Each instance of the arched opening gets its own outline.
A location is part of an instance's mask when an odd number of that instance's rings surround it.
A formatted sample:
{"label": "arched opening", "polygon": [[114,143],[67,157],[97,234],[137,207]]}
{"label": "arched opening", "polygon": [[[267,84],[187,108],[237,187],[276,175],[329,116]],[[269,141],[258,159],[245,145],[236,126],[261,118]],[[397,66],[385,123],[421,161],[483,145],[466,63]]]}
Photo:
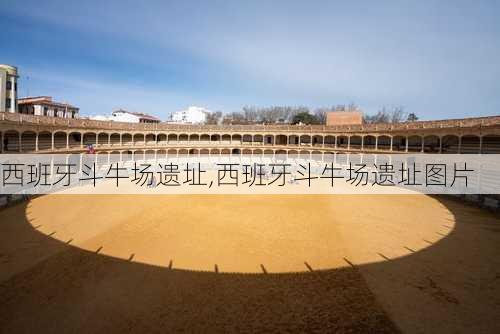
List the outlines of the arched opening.
{"label": "arched opening", "polygon": [[447,135],[442,138],[442,153],[453,154],[457,154],[458,152],[459,141],[459,137],[455,135]]}
{"label": "arched opening", "polygon": [[239,134],[233,134],[232,137],[232,142],[236,144],[241,144],[241,142],[242,136]]}
{"label": "arched opening", "polygon": [[145,144],[144,134],[134,134],[133,139],[133,145],[140,146]]}
{"label": "arched opening", "polygon": [[204,143],[205,144],[209,144],[210,142],[210,135],[206,134],[202,134],[200,137],[200,142]]}
{"label": "arched opening", "polygon": [[264,155],[268,157],[273,157],[274,155],[274,151],[270,149],[266,149],[265,151],[264,149]]}
{"label": "arched opening", "polygon": [[10,130],[4,133],[3,151],[6,152],[16,152],[20,151],[19,133],[14,130]]}
{"label": "arched opening", "polygon": [[305,150],[301,150],[299,154],[300,158],[302,159],[309,160],[310,158],[310,151]]}
{"label": "arched opening", "polygon": [[133,143],[132,135],[127,133],[123,134],[122,135],[122,145],[127,146],[131,146]]}
{"label": "arched opening", "polygon": [[424,137],[424,153],[438,153],[439,151],[440,143],[440,139],[438,136],[434,135],[429,135]]}
{"label": "arched opening", "polygon": [[178,141],[178,137],[177,134],[169,134],[167,137],[167,141],[170,145],[170,143],[174,143]]}
{"label": "arched opening", "polygon": [[368,150],[372,150],[375,149],[376,137],[372,135],[368,135],[363,137],[363,148]]}
{"label": "arched opening", "polygon": [[303,146],[310,146],[311,144],[311,136],[309,135],[301,135],[300,138],[300,145]]}
{"label": "arched opening", "polygon": [[[54,148],[57,149],[62,149],[66,148],[67,134],[64,132],[56,132],[54,135]],[[94,135],[94,141],[95,139],[95,133]]]}
{"label": "arched opening", "polygon": [[218,134],[212,134],[210,137],[210,141],[213,142],[220,142],[220,135]]}
{"label": "arched opening", "polygon": [[[180,134],[178,137],[178,139],[179,143],[186,144],[188,143],[189,138],[188,134]],[[179,156],[181,154],[180,150],[179,152]]]}
{"label": "arched opening", "polygon": [[272,135],[265,135],[264,138],[264,144],[267,145],[274,145],[274,136]]}
{"label": "arched opening", "polygon": [[249,149],[243,149],[242,152],[242,154],[248,156],[252,154],[252,151]]}
{"label": "arched opening", "polygon": [[252,135],[248,134],[244,134],[242,138],[242,143],[245,144],[252,144]]}
{"label": "arched opening", "polygon": [[295,135],[289,135],[288,138],[288,144],[291,145],[299,145],[299,136]]}
{"label": "arched opening", "polygon": [[108,163],[108,157],[109,157],[107,152],[97,152],[96,155],[96,161],[97,165],[104,165]]}
{"label": "arched opening", "polygon": [[165,146],[167,143],[167,135],[163,133],[162,134],[158,134],[157,137],[157,143],[158,145]]}
{"label": "arched opening", "polygon": [[393,151],[405,151],[406,149],[406,137],[400,136],[394,136],[393,139],[393,143],[392,147]]}
{"label": "arched opening", "polygon": [[256,150],[252,150],[254,151],[252,152],[254,156],[262,156],[263,152],[261,149],[254,149]]}
{"label": "arched opening", "polygon": [[324,141],[324,137],[319,135],[314,135],[312,138],[312,145],[315,146],[323,146]]}
{"label": "arched opening", "polygon": [[178,157],[187,157],[188,155],[188,150],[186,149],[181,149],[179,150],[178,151]]}
{"label": "arched opening", "polygon": [[355,135],[350,137],[350,149],[361,149],[362,137],[360,136]]}
{"label": "arched opening", "polygon": [[335,145],[335,136],[334,136],[329,135],[324,138],[324,146],[327,147],[334,147]]}
{"label": "arched opening", "polygon": [[133,159],[133,152],[129,150],[122,152],[121,156],[122,160],[122,161],[126,162],[134,160]]}
{"label": "arched opening", "polygon": [[118,133],[114,133],[110,135],[110,145],[113,146],[119,146],[120,144],[120,134]]}
{"label": "arched opening", "polygon": [[337,147],[340,148],[346,149],[348,146],[348,137],[343,135],[337,137]]}
{"label": "arched opening", "polygon": [[[165,159],[167,156],[167,150],[162,149],[157,151],[157,159]],[[166,135],[165,136],[166,138]]]}
{"label": "arched opening", "polygon": [[500,136],[496,135],[487,135],[482,137],[482,153],[489,154],[500,154]]}
{"label": "arched opening", "polygon": [[287,151],[285,150],[276,150],[275,153],[275,159],[280,160],[286,160],[287,156]]}
{"label": "arched opening", "polygon": [[253,143],[259,144],[263,144],[263,142],[264,140],[262,135],[254,135],[253,138]]}
{"label": "arched opening", "polygon": [[192,156],[198,156],[199,154],[199,150],[197,149],[190,149],[189,151],[189,155]]}
{"label": "arched opening", "polygon": [[140,150],[136,150],[138,151],[133,152],[133,160],[136,161],[143,160],[144,158],[144,151]]}
{"label": "arched opening", "polygon": [[409,137],[408,138],[408,151],[411,152],[421,152],[422,150],[422,140],[423,140],[421,136],[414,135]]}
{"label": "arched opening", "polygon": [[[38,149],[41,150],[50,150],[51,148],[52,133],[48,132],[45,131],[38,134]],[[80,145],[80,141],[78,141],[78,148]],[[80,135],[79,132],[78,135]]]}
{"label": "arched opening", "polygon": [[293,159],[297,159],[298,157],[298,151],[294,150],[289,150],[288,153],[288,158]]}
{"label": "arched opening", "polygon": [[322,152],[318,151],[312,151],[311,154],[311,160],[320,161],[322,161],[323,157],[323,156]]}
{"label": "arched opening", "polygon": [[22,151],[24,152],[28,152],[35,151],[36,149],[36,133],[32,131],[27,131],[22,133],[21,139]]}
{"label": "arched opening", "polygon": [[109,162],[111,163],[115,163],[119,162],[121,158],[120,153],[119,151],[113,151],[111,152],[110,153]]}
{"label": "arched opening", "polygon": [[192,142],[199,142],[200,138],[198,134],[191,134],[189,138],[189,141]]}
{"label": "arched opening", "polygon": [[479,136],[471,135],[466,135],[461,137],[460,153],[467,154],[479,154],[480,152],[480,138]]}
{"label": "arched opening", "polygon": [[98,136],[98,145],[101,146],[106,146],[108,145],[109,135],[106,133],[99,133]]}
{"label": "arched opening", "polygon": [[146,144],[147,145],[155,145],[156,143],[156,138],[155,134],[150,134],[152,133],[148,134],[147,134],[145,138]]}
{"label": "arched opening", "polygon": [[231,140],[231,135],[227,134],[223,134],[221,138],[222,143],[226,144],[230,144]]}
{"label": "arched opening", "polygon": [[209,149],[201,149],[200,151],[200,155],[203,155],[208,156],[210,152]]}
{"label": "arched opening", "polygon": [[175,149],[168,149],[167,152],[167,157],[169,158],[173,158],[177,157],[178,153],[179,152]]}
{"label": "arched opening", "polygon": [[232,155],[240,155],[241,152],[240,149],[234,148],[232,150]]}
{"label": "arched opening", "polygon": [[231,150],[229,149],[222,149],[221,151],[221,155],[229,155],[231,154]]}
{"label": "arched opening", "polygon": [[145,160],[154,160],[155,158],[155,151],[153,150],[146,150],[145,153]]}
{"label": "arched opening", "polygon": [[276,143],[276,145],[283,145],[283,146],[287,145],[287,136],[285,135],[278,135],[275,137]]}
{"label": "arched opening", "polygon": [[377,140],[377,149],[380,150],[390,150],[391,148],[391,138],[390,136],[382,135],[383,136],[379,136]]}
{"label": "arched opening", "polygon": [[220,150],[218,149],[211,149],[210,152],[211,155],[218,155],[220,154]]}

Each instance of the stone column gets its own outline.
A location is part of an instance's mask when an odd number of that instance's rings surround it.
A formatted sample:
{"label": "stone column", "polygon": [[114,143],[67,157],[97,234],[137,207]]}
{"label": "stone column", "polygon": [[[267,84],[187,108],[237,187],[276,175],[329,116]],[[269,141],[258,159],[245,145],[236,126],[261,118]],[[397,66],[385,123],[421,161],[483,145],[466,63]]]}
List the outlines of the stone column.
{"label": "stone column", "polygon": [[19,132],[18,139],[18,144],[19,142],[18,148],[18,150],[21,154],[22,150],[22,134],[23,133]]}
{"label": "stone column", "polygon": [[69,149],[69,135],[70,134],[66,133],[66,149]]}
{"label": "stone column", "polygon": [[35,138],[35,151],[38,152],[39,150],[38,143],[39,139],[39,135],[40,134],[36,133]]}
{"label": "stone column", "polygon": [[409,137],[405,137],[405,151],[407,154],[409,147]]}
{"label": "stone column", "polygon": [[54,139],[55,133],[53,132],[51,132],[51,150],[54,150]]}
{"label": "stone column", "polygon": [[378,137],[380,136],[375,136],[375,151],[378,151]]}
{"label": "stone column", "polygon": [[393,151],[393,136],[391,136],[390,139],[390,151]]}

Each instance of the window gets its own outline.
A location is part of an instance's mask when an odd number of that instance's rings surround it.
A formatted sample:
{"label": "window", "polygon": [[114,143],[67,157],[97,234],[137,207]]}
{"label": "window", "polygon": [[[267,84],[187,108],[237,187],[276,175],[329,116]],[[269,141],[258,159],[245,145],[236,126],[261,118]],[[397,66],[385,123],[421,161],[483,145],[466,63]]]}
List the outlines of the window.
{"label": "window", "polygon": [[7,80],[6,83],[6,90],[11,90],[12,88],[12,82],[9,80]]}
{"label": "window", "polygon": [[6,98],[6,108],[9,109],[11,108],[11,100],[10,98]]}
{"label": "window", "polygon": [[48,111],[47,107],[44,107],[43,110],[43,116],[48,116]]}

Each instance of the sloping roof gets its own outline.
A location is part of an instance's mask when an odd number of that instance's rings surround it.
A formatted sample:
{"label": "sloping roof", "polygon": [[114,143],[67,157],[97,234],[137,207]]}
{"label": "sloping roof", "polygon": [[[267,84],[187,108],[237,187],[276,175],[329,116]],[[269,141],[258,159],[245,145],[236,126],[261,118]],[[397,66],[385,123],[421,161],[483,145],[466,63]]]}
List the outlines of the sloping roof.
{"label": "sloping roof", "polygon": [[79,108],[69,104],[65,103],[57,102],[52,100],[52,97],[48,96],[37,96],[35,97],[29,97],[19,98],[17,99],[18,105],[27,104],[39,104],[52,106],[64,108],[79,109]]}
{"label": "sloping roof", "polygon": [[132,112],[121,109],[119,109],[112,112],[114,113],[116,112],[125,113],[129,114],[134,115],[140,118],[145,119],[157,121],[161,121],[161,119],[155,116],[143,113],[136,112]]}

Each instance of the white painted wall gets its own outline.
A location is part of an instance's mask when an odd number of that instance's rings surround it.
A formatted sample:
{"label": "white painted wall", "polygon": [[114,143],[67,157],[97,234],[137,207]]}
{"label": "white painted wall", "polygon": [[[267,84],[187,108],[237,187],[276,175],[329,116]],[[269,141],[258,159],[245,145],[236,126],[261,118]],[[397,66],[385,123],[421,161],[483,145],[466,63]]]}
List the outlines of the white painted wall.
{"label": "white painted wall", "polygon": [[194,124],[199,123],[205,123],[206,121],[207,115],[210,111],[202,107],[190,106],[188,109],[175,112],[172,113],[171,118],[173,122],[178,123],[190,123]]}
{"label": "white painted wall", "polygon": [[140,119],[139,116],[128,113],[127,113],[116,111],[117,112],[113,112],[110,116],[100,115],[92,116],[89,118],[93,120],[108,121],[124,122],[131,123],[139,123]]}
{"label": "white painted wall", "polygon": [[[11,112],[13,113],[17,111],[16,109],[17,93],[16,89],[17,77],[17,68],[13,66],[0,64],[0,112]],[[6,99],[10,97],[11,103],[10,108],[6,109]],[[7,80],[11,81],[11,90],[6,90]]]}

